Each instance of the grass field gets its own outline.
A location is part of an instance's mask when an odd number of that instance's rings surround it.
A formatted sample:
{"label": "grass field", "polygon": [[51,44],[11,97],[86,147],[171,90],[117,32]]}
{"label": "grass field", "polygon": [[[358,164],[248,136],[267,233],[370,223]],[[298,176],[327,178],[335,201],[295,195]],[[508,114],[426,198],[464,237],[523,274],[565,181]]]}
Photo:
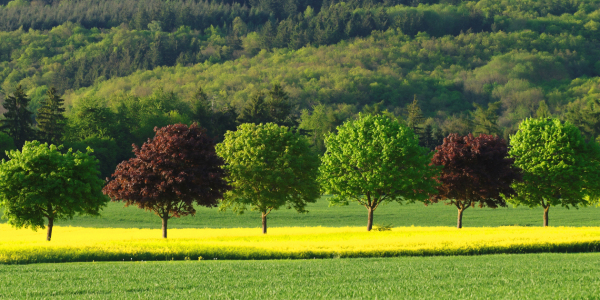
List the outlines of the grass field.
{"label": "grass field", "polygon": [[38,264],[24,266],[0,265],[0,299],[26,298],[49,298],[58,299],[81,298],[112,299],[138,298],[153,299],[337,299],[345,298],[358,299],[405,299],[599,299],[600,293],[600,254],[587,254],[549,254],[493,255],[449,257],[408,257],[396,258],[305,260],[249,261],[136,262],[100,263]]}
{"label": "grass field", "polygon": [[218,259],[283,259],[415,256],[558,252],[595,252],[600,250],[600,227],[489,227],[456,229],[451,227],[401,227],[387,232],[366,232],[363,227],[282,227],[272,228],[268,235],[263,235],[260,230],[253,228],[227,229],[171,229],[168,239],[162,239],[159,229],[134,229],[66,227],[55,227],[53,242],[45,242],[44,233],[11,229],[6,225],[0,225],[3,234],[0,238],[0,263],[16,264],[52,262],[103,261],[177,260]]}
{"label": "grass field", "polygon": [[[366,226],[367,218],[367,210],[363,207],[353,204],[342,207],[328,207],[327,197],[323,197],[316,203],[308,205],[309,214],[299,214],[292,210],[284,209],[272,212],[269,216],[268,223],[269,227],[298,226],[322,226],[333,227],[356,226]],[[455,207],[441,204],[425,206],[421,203],[402,205],[393,203],[379,207],[375,212],[374,223],[391,224],[398,227],[403,226],[455,226],[457,211]],[[75,226],[104,228],[108,227],[121,228],[160,228],[161,222],[157,216],[150,212],[133,207],[123,208],[122,203],[109,203],[102,213],[102,217],[76,217],[72,220],[54,222],[60,226]],[[542,226],[542,208],[530,209],[525,207],[492,209],[491,208],[468,208],[463,215],[463,227],[502,226]],[[191,216],[169,220],[169,228],[252,228],[261,226],[260,214],[255,212],[248,212],[242,215],[237,215],[230,211],[220,212],[216,209],[199,208],[195,217]],[[550,210],[550,226],[600,226],[600,208],[594,207],[575,209],[567,209],[553,206]]]}

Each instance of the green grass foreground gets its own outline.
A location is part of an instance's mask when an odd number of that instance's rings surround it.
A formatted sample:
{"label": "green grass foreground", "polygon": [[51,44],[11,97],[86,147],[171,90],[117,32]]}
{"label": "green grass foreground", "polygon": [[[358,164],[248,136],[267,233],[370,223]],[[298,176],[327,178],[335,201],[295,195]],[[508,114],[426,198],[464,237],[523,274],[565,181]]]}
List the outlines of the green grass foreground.
{"label": "green grass foreground", "polygon": [[359,299],[404,299],[596,299],[600,297],[600,254],[552,254],[496,255],[456,257],[419,257],[352,259],[254,261],[205,261],[41,264],[21,266],[0,266],[0,299],[31,298],[69,299],[78,298],[123,299],[141,298],[148,299],[336,299],[344,298]]}
{"label": "green grass foreground", "polygon": [[[305,226],[323,226],[332,227],[355,226],[366,226],[367,220],[367,211],[364,207],[354,204],[341,207],[328,207],[328,197],[326,196],[306,208],[310,211],[306,214],[299,214],[293,210],[283,209],[271,213],[268,217],[268,227]],[[421,203],[402,205],[391,203],[380,207],[374,212],[374,224],[392,224],[397,227],[406,226],[456,226],[457,210],[454,206],[439,204],[425,206]],[[123,208],[123,204],[111,202],[101,213],[102,217],[76,217],[72,220],[54,222],[58,226],[72,226],[106,228],[161,228],[161,221],[159,217],[150,212],[133,207]],[[476,207],[467,209],[464,213],[463,222],[463,227],[530,226],[542,226],[542,216],[543,212],[542,208],[531,209],[526,207],[493,209]],[[260,213],[249,211],[242,215],[237,215],[230,211],[220,212],[215,208],[211,209],[199,207],[196,216],[189,216],[181,218],[174,218],[169,220],[169,228],[253,228],[261,226]],[[575,209],[567,209],[559,207],[552,207],[549,214],[550,218],[550,226],[600,226],[600,208],[594,207]],[[7,221],[0,219],[0,224]]]}

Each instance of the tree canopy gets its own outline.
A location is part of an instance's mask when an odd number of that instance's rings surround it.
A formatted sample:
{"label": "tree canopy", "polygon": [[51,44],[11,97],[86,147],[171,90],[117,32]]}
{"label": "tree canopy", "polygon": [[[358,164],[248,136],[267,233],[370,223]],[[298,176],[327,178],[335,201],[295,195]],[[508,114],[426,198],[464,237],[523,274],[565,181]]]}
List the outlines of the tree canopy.
{"label": "tree canopy", "polygon": [[549,222],[548,215],[551,206],[576,207],[588,205],[586,198],[597,195],[600,178],[600,146],[594,141],[586,142],[577,127],[568,122],[563,122],[555,118],[529,118],[521,123],[518,130],[511,140],[509,153],[515,165],[523,170],[523,181],[514,183],[513,188],[518,192],[507,200],[512,204],[528,206],[532,208],[540,206],[544,209],[543,220],[543,226],[548,226]]}
{"label": "tree canopy", "polygon": [[152,211],[162,219],[162,238],[167,238],[167,223],[170,218],[196,214],[195,205],[210,207],[216,207],[223,194],[230,189],[225,179],[226,172],[222,169],[223,160],[216,155],[213,140],[207,136],[206,131],[195,124],[190,125],[176,124],[160,128],[155,128],[156,135],[153,139],[149,140],[140,147],[134,146],[135,157],[119,164],[103,191],[107,195],[114,201],[124,201],[126,206],[135,205],[142,209]]}
{"label": "tree canopy", "polygon": [[13,94],[7,97],[3,104],[3,106],[6,111],[4,114],[4,119],[0,120],[0,130],[8,134],[13,139],[15,146],[19,149],[23,146],[26,141],[35,139],[35,132],[32,127],[33,123],[33,119],[32,118],[33,114],[29,109],[30,98],[25,93],[20,84],[15,90]]}
{"label": "tree canopy", "polygon": [[76,214],[97,216],[109,200],[102,194],[103,180],[99,179],[98,162],[89,147],[85,153],[74,152],[70,149],[64,153],[60,151],[62,146],[43,144],[37,141],[26,142],[21,151],[17,150],[10,151],[8,155],[9,161],[2,160],[0,167],[0,207],[4,208],[4,214],[8,219],[8,223],[18,228],[27,227],[34,229],[45,228],[44,219],[46,219],[48,228],[47,241],[51,240],[54,221],[70,219]]}
{"label": "tree canopy", "polygon": [[36,120],[38,124],[38,136],[44,141],[54,144],[59,144],[62,140],[66,119],[64,116],[65,108],[63,107],[64,101],[57,92],[55,88],[50,88],[47,92],[47,99],[41,103],[43,104],[38,111]]}
{"label": "tree canopy", "polygon": [[437,174],[438,168],[429,165],[432,154],[425,148],[418,145],[418,138],[412,129],[386,116],[380,115],[360,115],[357,120],[348,121],[337,128],[337,133],[330,133],[325,139],[326,152],[322,158],[322,163],[319,169],[322,193],[334,195],[329,202],[334,205],[347,205],[349,201],[356,202],[368,209],[367,231],[371,231],[373,224],[373,212],[382,204],[395,201],[400,203],[427,199],[428,194],[434,192],[435,183],[434,178]]}
{"label": "tree canopy", "polygon": [[305,208],[307,203],[314,203],[320,196],[318,184],[316,180],[318,175],[319,158],[310,148],[308,141],[305,137],[285,126],[280,126],[274,123],[256,124],[247,123],[239,126],[237,130],[227,132],[223,142],[217,145],[217,152],[226,162],[224,169],[228,172],[228,180],[233,189],[226,193],[221,205],[222,211],[232,207],[234,212],[242,213],[249,208],[261,213],[263,233],[267,234],[267,217],[273,210],[277,210],[282,207],[292,208],[301,213],[307,212]]}
{"label": "tree canopy", "polygon": [[514,166],[514,159],[508,156],[508,146],[506,141],[499,137],[485,134],[481,134],[477,137],[471,134],[464,136],[452,134],[445,138],[442,145],[436,147],[436,151],[431,161],[433,165],[442,166],[441,173],[437,179],[440,184],[437,188],[438,192],[432,195],[429,200],[434,203],[445,201],[447,205],[454,205],[458,208],[457,228],[462,228],[462,218],[464,210],[474,206],[495,208],[507,206],[504,197],[515,196],[515,191],[511,185],[521,179],[520,169]]}

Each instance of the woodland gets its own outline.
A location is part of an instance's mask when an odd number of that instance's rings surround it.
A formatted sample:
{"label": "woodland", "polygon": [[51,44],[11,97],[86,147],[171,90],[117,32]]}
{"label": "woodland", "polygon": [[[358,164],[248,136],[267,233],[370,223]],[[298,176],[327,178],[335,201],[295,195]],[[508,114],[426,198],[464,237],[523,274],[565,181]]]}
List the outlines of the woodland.
{"label": "woodland", "polygon": [[[272,122],[296,128],[309,137],[312,147],[320,153],[325,151],[323,140],[326,134],[360,113],[381,113],[392,116],[415,130],[422,146],[434,149],[447,134],[486,133],[510,139],[521,121],[529,117],[552,116],[576,125],[587,140],[597,140],[600,130],[600,0],[503,1],[369,0],[284,0],[218,1],[98,0],[12,1],[0,0],[0,102],[19,95],[25,98],[32,129],[30,140],[43,123],[43,104],[57,98],[64,109],[63,134],[45,139],[83,152],[89,145],[101,163],[102,178],[109,176],[119,162],[133,157],[132,144],[140,145],[154,135],[153,128],[170,124],[198,122],[218,142],[239,124]],[[23,143],[0,133],[1,154]]]}

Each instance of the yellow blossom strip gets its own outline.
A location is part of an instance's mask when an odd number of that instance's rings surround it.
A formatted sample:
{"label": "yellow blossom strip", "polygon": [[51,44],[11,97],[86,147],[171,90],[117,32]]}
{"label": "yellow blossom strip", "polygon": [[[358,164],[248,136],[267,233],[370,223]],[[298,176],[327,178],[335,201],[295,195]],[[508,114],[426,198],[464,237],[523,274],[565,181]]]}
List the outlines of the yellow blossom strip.
{"label": "yellow blossom strip", "polygon": [[45,242],[45,231],[17,230],[0,223],[0,264],[47,262],[146,260],[219,259],[287,259],[353,257],[377,257],[439,255],[461,255],[511,253],[557,252],[600,252],[600,227],[487,227],[458,229],[451,227],[402,227],[382,232],[366,232],[364,227],[291,227],[269,228],[268,235],[262,235],[260,228],[217,229],[168,229],[169,239],[162,239],[160,229],[131,229],[109,228],[54,227],[52,242]]}

